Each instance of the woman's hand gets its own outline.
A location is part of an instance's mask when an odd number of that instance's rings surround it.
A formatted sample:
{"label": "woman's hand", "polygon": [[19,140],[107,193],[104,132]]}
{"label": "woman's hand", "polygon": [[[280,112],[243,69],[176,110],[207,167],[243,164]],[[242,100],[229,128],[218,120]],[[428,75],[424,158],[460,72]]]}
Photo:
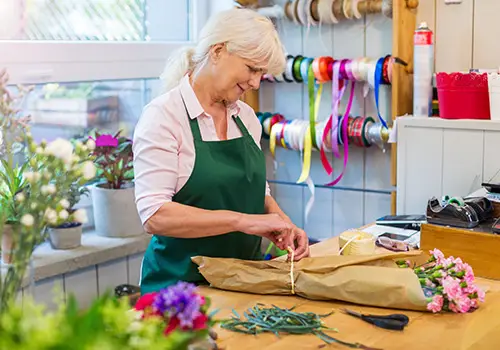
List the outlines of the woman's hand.
{"label": "woman's hand", "polygon": [[255,215],[244,215],[239,225],[241,227],[237,230],[247,234],[259,236],[267,238],[281,249],[286,249],[285,237],[289,237],[292,234],[294,226],[286,221],[280,216],[274,213],[269,214]]}
{"label": "woman's hand", "polygon": [[[287,249],[289,246],[294,252],[294,261],[298,261],[310,255],[309,246],[309,240],[307,235],[304,230],[301,229],[294,225],[289,233],[285,233],[287,232],[279,233],[276,237],[277,240],[282,240],[276,245],[281,249]],[[291,258],[291,253],[288,254],[288,260],[292,259]]]}

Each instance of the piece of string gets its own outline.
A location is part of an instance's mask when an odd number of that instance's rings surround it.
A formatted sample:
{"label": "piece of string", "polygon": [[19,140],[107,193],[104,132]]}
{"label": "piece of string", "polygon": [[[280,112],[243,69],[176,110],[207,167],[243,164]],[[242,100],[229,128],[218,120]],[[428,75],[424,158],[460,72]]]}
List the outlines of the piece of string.
{"label": "piece of string", "polygon": [[353,237],[344,244],[344,245],[339,251],[338,255],[341,255],[342,251],[352,242],[360,236],[358,235],[356,235]]}
{"label": "piece of string", "polygon": [[287,251],[290,253],[291,257],[290,256],[291,261],[290,270],[291,290],[291,294],[295,294],[295,290],[294,273],[294,251],[291,247],[287,247]]}

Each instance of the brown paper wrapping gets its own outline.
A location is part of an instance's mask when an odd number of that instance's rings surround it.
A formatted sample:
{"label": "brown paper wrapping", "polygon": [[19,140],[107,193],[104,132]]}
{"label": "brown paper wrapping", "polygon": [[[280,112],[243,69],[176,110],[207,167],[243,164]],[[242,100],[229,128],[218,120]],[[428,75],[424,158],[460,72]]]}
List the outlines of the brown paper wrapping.
{"label": "brown paper wrapping", "polygon": [[[418,258],[420,251],[415,252],[357,256],[329,256],[306,258],[294,264],[295,294],[313,300],[336,300],[371,306],[400,309],[425,311],[427,302],[419,282],[412,269],[398,268],[394,261],[399,259]],[[193,262],[197,264],[200,272],[213,287],[226,290],[260,294],[291,295],[290,263],[276,260],[266,261],[255,261],[197,256],[192,258]]]}

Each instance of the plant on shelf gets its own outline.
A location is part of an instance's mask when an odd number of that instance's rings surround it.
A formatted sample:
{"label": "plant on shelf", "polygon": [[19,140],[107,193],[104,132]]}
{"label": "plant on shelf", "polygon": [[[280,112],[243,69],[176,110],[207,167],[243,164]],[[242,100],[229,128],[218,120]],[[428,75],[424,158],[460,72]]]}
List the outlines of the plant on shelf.
{"label": "plant on shelf", "polygon": [[5,71],[0,71],[0,157],[3,163],[0,171],[1,205],[3,214],[2,227],[0,234],[2,262],[7,265],[0,276],[0,315],[15,299],[20,288],[34,249],[46,240],[46,227],[58,225],[65,221],[79,221],[85,217],[80,211],[69,214],[65,207],[67,201],[65,190],[70,183],[67,174],[89,174],[89,169],[95,165],[90,161],[82,163],[75,160],[82,148],[74,153],[72,144],[67,140],[57,139],[49,143],[45,142],[36,143],[29,130],[29,118],[22,115],[20,106],[26,90],[20,88],[19,96],[15,96],[7,89],[8,77]]}
{"label": "plant on shelf", "polygon": [[94,136],[89,139],[94,141],[96,146],[93,153],[98,170],[98,176],[105,181],[101,186],[111,189],[122,189],[130,185],[133,179],[133,163],[132,140],[121,135],[121,130],[114,134],[102,134],[96,131]]}
{"label": "plant on shelf", "polygon": [[72,249],[81,245],[82,228],[82,224],[87,221],[87,215],[85,210],[75,210],[74,207],[79,201],[82,195],[86,195],[89,191],[84,185],[95,177],[96,173],[96,169],[91,154],[96,144],[90,139],[84,144],[79,141],[75,141],[70,144],[72,149],[72,159],[71,166],[65,166],[63,174],[53,173],[54,178],[61,178],[63,181],[58,180],[58,193],[61,199],[57,204],[62,210],[56,223],[50,225],[48,228],[50,240],[52,247],[56,249]]}
{"label": "plant on shelf", "polygon": [[95,147],[93,154],[97,168],[97,177],[100,181],[92,187],[92,197],[96,230],[99,234],[110,237],[122,237],[139,235],[143,233],[142,225],[135,206],[132,141],[128,138],[121,136],[121,130],[114,134],[101,133],[96,131],[89,139],[95,142]]}
{"label": "plant on shelf", "polygon": [[[106,294],[95,299],[87,309],[81,310],[73,296],[69,297],[67,303],[62,303],[55,312],[45,312],[40,306],[35,304],[29,299],[23,299],[23,305],[15,305],[8,312],[0,314],[0,349],[19,350],[28,350],[32,349],[43,350],[61,349],[82,350],[98,349],[117,350],[155,349],[170,350],[182,350],[193,349],[208,350],[213,348],[212,342],[200,343],[208,337],[208,327],[215,322],[205,314],[210,301],[195,293],[188,293],[187,288],[182,295],[188,299],[178,300],[175,310],[166,310],[163,314],[152,304],[145,306],[148,311],[138,310],[131,310],[127,298],[118,299]],[[184,327],[175,327],[166,332],[166,321],[175,312],[186,316],[182,321]],[[179,288],[173,286],[161,292],[161,295],[179,295]],[[162,311],[166,304],[158,305]],[[192,321],[195,315],[200,321]]]}

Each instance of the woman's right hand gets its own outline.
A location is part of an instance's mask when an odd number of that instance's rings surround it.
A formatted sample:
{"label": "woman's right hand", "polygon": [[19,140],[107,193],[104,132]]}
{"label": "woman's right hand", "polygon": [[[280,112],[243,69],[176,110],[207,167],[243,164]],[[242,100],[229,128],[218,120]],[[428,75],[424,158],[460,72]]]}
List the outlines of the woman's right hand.
{"label": "woman's right hand", "polygon": [[271,214],[253,215],[244,215],[240,223],[240,227],[239,231],[252,235],[255,235],[267,238],[275,244],[279,249],[286,249],[285,244],[287,243],[281,238],[285,235],[290,234],[293,228],[293,225],[287,222],[276,213],[269,213]]}

